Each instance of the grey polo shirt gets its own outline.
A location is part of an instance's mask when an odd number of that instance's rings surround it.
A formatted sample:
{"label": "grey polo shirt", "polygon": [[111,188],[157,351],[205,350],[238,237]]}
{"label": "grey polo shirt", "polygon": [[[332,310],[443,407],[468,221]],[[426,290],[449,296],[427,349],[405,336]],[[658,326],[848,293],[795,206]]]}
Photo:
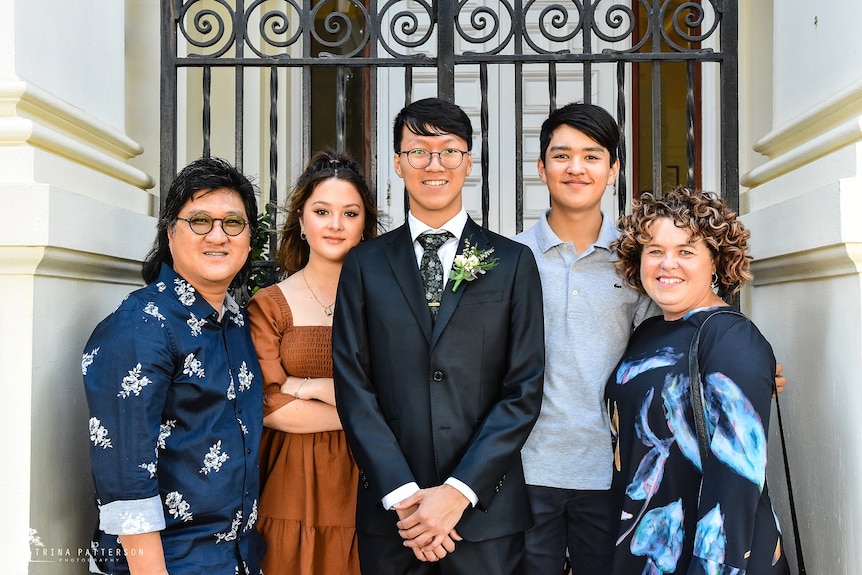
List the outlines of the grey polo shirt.
{"label": "grey polo shirt", "polygon": [[543,401],[539,418],[522,451],[526,480],[530,485],[583,490],[605,490],[610,488],[612,472],[612,454],[608,421],[604,400],[604,388],[609,376],[623,354],[634,327],[644,319],[661,312],[648,297],[627,286],[615,270],[610,245],[619,235],[612,223],[603,213],[603,222],[597,241],[579,256],[571,242],[563,242],[552,230],[547,221],[549,209],[532,228],[513,238],[530,247],[534,254],[541,278],[544,304],[546,353]]}

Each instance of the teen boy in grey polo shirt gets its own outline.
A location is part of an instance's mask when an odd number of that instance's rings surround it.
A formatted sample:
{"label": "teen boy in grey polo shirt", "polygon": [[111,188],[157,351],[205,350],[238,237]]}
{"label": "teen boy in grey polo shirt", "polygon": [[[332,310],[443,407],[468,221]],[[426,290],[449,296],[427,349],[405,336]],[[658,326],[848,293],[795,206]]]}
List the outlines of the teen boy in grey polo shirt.
{"label": "teen boy in grey polo shirt", "polygon": [[601,197],[618,175],[619,127],[603,108],[586,104],[570,104],[553,112],[541,127],[539,173],[550,192],[551,206],[534,227],[514,237],[533,250],[542,280],[545,319],[546,363],[543,400],[540,417],[521,453],[535,525],[526,532],[525,574],[534,575],[561,575],[568,548],[574,575],[609,573],[619,516],[615,518],[609,496],[613,458],[604,399],[604,384],[624,352],[634,326],[659,311],[649,298],[627,286],[616,273],[609,244],[618,237],[612,220],[601,212]]}

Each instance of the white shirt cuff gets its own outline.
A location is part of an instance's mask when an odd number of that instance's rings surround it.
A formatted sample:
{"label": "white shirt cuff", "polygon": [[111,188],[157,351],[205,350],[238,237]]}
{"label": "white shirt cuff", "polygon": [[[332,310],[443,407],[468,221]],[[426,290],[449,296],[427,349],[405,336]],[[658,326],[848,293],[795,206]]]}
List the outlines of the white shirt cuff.
{"label": "white shirt cuff", "polygon": [[416,493],[419,489],[418,484],[413,481],[394,490],[382,498],[381,502],[385,510],[391,510],[394,505]]}
{"label": "white shirt cuff", "polygon": [[470,502],[472,507],[475,507],[478,502],[478,497],[474,491],[466,484],[454,477],[449,477],[444,483],[453,487],[466,497]]}

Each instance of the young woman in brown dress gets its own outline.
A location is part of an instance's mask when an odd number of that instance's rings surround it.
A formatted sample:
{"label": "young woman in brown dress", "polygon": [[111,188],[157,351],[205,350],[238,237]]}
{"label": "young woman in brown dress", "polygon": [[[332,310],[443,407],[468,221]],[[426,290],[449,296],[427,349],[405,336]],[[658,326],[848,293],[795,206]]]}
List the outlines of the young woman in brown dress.
{"label": "young woman in brown dress", "polygon": [[355,532],[355,507],[358,471],[350,453],[335,406],[331,353],[331,329],[336,290],[343,260],[350,248],[377,234],[378,220],[376,205],[357,163],[332,151],[315,154],[298,180],[287,206],[287,216],[281,235],[277,259],[285,279],[256,293],[248,305],[252,335],[264,380],[264,431],[260,448],[261,488],[258,528],[267,543],[267,552],[261,564],[266,575],[360,575]]}

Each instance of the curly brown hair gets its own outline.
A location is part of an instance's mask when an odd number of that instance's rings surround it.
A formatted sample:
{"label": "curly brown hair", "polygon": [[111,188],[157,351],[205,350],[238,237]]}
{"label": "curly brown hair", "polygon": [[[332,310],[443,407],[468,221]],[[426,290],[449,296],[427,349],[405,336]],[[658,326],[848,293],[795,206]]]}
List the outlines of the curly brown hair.
{"label": "curly brown hair", "polygon": [[358,163],[345,154],[337,153],[329,148],[313,155],[303,172],[299,177],[292,193],[285,206],[286,220],[280,232],[279,247],[276,256],[280,273],[285,277],[302,269],[308,262],[310,253],[308,244],[301,237],[300,215],[306,202],[320,183],[333,178],[343,180],[353,184],[360,196],[365,209],[365,220],[363,230],[363,241],[377,236],[379,227],[379,212],[366,180],[362,174]]}
{"label": "curly brown hair", "polygon": [[651,227],[655,220],[663,217],[671,219],[678,228],[690,230],[692,240],[703,239],[714,259],[718,281],[718,296],[725,297],[737,293],[746,281],[750,281],[753,277],[749,270],[751,257],[748,253],[748,242],[750,233],[738,219],[736,213],[714,194],[681,186],[658,198],[649,193],[643,193],[639,200],[633,200],[632,214],[621,216],[616,225],[621,234],[611,247],[616,250],[618,258],[614,263],[619,273],[629,285],[640,292],[645,293],[640,276],[641,257],[643,248],[652,238]]}

